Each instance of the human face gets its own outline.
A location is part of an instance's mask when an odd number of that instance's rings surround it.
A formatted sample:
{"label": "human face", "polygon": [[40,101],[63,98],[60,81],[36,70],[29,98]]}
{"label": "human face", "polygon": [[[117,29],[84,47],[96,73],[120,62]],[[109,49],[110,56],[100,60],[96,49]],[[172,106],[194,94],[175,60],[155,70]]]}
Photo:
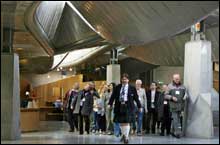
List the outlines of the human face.
{"label": "human face", "polygon": [[138,82],[136,84],[136,89],[140,89],[142,84]]}
{"label": "human face", "polygon": [[157,84],[153,83],[151,85],[151,90],[156,90],[156,85]]}
{"label": "human face", "polygon": [[124,77],[123,77],[121,81],[122,81],[122,84],[128,84],[129,80],[128,78]]}
{"label": "human face", "polygon": [[173,76],[173,80],[176,84],[180,84],[180,75],[178,74],[174,74]]}
{"label": "human face", "polygon": [[167,91],[168,88],[167,85],[163,85],[162,88],[163,91]]}
{"label": "human face", "polygon": [[74,85],[74,89],[78,90],[79,88],[79,83],[75,83]]}
{"label": "human face", "polygon": [[104,91],[105,93],[108,89],[108,85],[105,85],[104,87]]}
{"label": "human face", "polygon": [[88,84],[86,84],[84,88],[87,92],[90,88],[90,85]]}
{"label": "human face", "polygon": [[90,89],[94,89],[95,88],[95,84],[92,82],[89,83]]}

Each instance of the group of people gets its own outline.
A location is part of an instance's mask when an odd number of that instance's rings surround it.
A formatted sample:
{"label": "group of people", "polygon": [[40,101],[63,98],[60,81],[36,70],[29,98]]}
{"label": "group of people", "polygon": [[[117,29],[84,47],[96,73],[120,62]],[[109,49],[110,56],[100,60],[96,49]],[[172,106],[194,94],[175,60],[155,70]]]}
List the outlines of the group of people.
{"label": "group of people", "polygon": [[179,74],[173,74],[173,80],[169,85],[164,84],[161,91],[157,89],[157,82],[152,82],[150,86],[150,90],[146,91],[142,86],[142,80],[136,80],[135,86],[129,85],[129,78],[128,74],[123,74],[121,78],[121,84],[116,85],[113,83],[105,85],[101,93],[98,93],[93,82],[86,84],[83,90],[79,90],[79,83],[75,83],[72,90],[67,91],[64,105],[70,127],[70,132],[74,132],[76,129],[82,135],[86,131],[88,135],[90,132],[97,133],[102,133],[110,135],[114,134],[117,137],[121,136],[121,141],[128,144],[129,138],[129,134],[137,133],[140,137],[143,133],[147,134],[151,133],[156,134],[156,125],[162,124],[161,125],[159,134],[164,137],[166,129],[166,135],[172,134],[171,135],[177,138],[183,137],[183,127],[182,118],[185,105],[185,101],[187,98],[186,88],[181,83]]}

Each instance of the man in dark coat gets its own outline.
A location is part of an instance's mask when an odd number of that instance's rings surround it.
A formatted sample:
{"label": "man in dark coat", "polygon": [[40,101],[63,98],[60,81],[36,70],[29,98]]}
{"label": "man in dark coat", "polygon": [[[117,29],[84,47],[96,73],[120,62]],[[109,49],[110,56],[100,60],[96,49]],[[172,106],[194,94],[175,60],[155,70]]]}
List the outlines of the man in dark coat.
{"label": "man in dark coat", "polygon": [[128,74],[123,74],[122,77],[122,84],[120,84],[114,89],[110,99],[109,102],[109,107],[111,107],[112,106],[114,101],[115,101],[114,114],[115,114],[114,118],[114,122],[116,122],[120,123],[120,126],[122,134],[122,141],[124,141],[124,143],[128,143],[128,136],[130,131],[130,127],[129,123],[131,122],[132,113],[135,113],[135,106],[134,101],[136,102],[140,112],[141,110],[142,112],[140,101],[139,101],[137,93],[136,88],[128,84],[129,80]]}
{"label": "man in dark coat", "polygon": [[151,131],[154,135],[155,131],[155,128],[157,120],[157,112],[158,110],[157,105],[158,99],[160,95],[160,92],[155,88],[157,88],[157,84],[156,82],[152,82],[151,85],[150,90],[146,93],[147,99],[147,105],[148,111],[147,116],[146,133],[147,135],[150,131],[150,122],[152,122],[151,127]]}

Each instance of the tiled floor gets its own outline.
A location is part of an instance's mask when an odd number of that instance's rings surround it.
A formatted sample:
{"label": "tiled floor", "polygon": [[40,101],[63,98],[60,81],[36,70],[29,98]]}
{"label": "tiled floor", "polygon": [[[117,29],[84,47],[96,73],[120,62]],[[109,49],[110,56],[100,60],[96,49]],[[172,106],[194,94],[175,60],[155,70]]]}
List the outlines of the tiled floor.
{"label": "tiled floor", "polygon": [[[62,122],[42,122],[41,125],[41,132],[23,133],[20,140],[14,141],[1,141],[1,143],[18,144],[22,143],[23,144],[34,144],[32,143],[39,144],[119,144],[120,142],[120,138],[117,138],[113,136],[107,135],[97,135],[93,134],[89,135],[80,135],[77,133],[70,133],[66,130],[68,130],[68,126],[66,123]],[[162,137],[158,135],[146,135],[141,137],[137,136],[131,136],[129,144],[135,143],[138,144],[192,144],[218,144],[219,142],[219,138],[220,137],[216,136],[212,139],[206,139],[184,138],[178,139],[171,137],[165,137],[167,136]],[[215,131],[219,132],[219,129]]]}

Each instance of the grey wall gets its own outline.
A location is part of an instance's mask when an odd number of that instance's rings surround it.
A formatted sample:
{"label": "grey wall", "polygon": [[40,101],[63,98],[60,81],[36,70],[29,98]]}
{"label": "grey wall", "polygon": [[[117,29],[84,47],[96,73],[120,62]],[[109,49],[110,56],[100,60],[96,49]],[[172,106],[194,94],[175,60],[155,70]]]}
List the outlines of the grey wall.
{"label": "grey wall", "polygon": [[172,75],[175,73],[179,73],[181,76],[182,81],[183,79],[184,75],[183,77],[184,67],[182,66],[173,67],[169,66],[161,66],[159,67],[154,69],[153,72],[153,80],[155,81],[159,81],[157,80],[164,82],[166,84],[170,83],[172,80]]}

